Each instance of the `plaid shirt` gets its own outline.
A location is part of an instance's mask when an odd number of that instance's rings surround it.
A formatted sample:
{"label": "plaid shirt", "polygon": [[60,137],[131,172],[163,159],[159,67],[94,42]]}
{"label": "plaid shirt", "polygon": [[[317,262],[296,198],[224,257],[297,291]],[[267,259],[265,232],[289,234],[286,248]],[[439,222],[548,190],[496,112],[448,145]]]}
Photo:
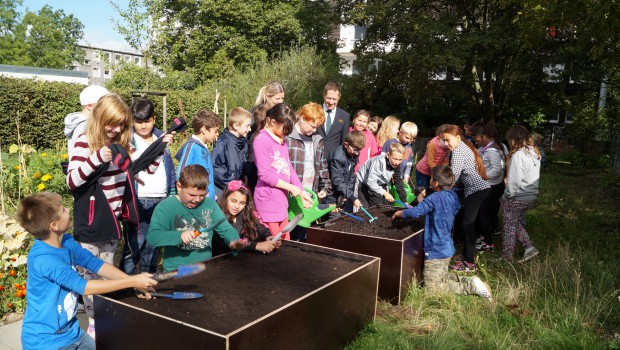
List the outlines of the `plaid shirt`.
{"label": "plaid shirt", "polygon": [[[314,159],[315,177],[313,183],[312,190],[317,193],[323,190],[329,195],[332,193],[332,186],[327,165],[324,149],[324,141],[321,135],[315,134],[312,136],[313,148],[315,152]],[[286,139],[289,151],[289,155],[290,161],[300,181],[303,181],[305,150],[304,144],[296,128],[294,127],[292,132]]]}

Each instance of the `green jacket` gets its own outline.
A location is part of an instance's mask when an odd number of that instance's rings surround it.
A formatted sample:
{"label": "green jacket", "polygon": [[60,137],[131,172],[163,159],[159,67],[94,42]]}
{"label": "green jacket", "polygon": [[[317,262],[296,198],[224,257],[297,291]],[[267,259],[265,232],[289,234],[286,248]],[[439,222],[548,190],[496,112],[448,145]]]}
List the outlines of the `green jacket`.
{"label": "green jacket", "polygon": [[[181,265],[201,262],[212,258],[212,239],[215,231],[227,244],[240,238],[236,229],[229,224],[220,208],[212,199],[207,198],[195,208],[191,209],[186,207],[178,200],[177,196],[170,196],[158,204],[154,211],[147,236],[147,243],[154,247],[163,247],[163,271],[175,270]],[[214,228],[202,233],[198,237],[188,244],[183,244],[181,237],[182,232],[189,230],[194,231],[207,228],[211,228],[214,224]]]}

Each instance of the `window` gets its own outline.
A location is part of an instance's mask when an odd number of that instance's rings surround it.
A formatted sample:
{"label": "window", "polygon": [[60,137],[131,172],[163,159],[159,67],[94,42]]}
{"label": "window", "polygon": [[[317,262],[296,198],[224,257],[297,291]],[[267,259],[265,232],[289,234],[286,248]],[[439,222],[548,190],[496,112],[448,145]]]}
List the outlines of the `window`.
{"label": "window", "polygon": [[109,52],[105,52],[104,55],[105,60],[109,63],[111,62],[111,53]]}
{"label": "window", "polygon": [[363,26],[356,26],[358,25],[354,26],[354,39],[357,40],[361,40],[364,38],[365,32],[365,27]]}
{"label": "window", "polygon": [[131,57],[129,55],[125,55],[124,59],[126,59],[124,60],[130,62],[131,61]]}
{"label": "window", "polygon": [[92,54],[92,59],[95,63],[99,63],[100,61],[100,53],[97,51],[93,51]]}
{"label": "window", "polygon": [[552,117],[548,120],[549,122],[550,123],[555,123],[555,124],[559,123],[560,116],[561,112],[559,109],[555,115],[556,116],[550,116]]}
{"label": "window", "polygon": [[116,54],[115,57],[115,61],[118,62],[122,62],[122,56],[118,54]]}
{"label": "window", "polygon": [[99,67],[93,67],[93,78],[100,78],[101,76],[101,71]]}
{"label": "window", "polygon": [[567,111],[565,115],[565,123],[569,124],[573,123],[574,113],[575,112]]}
{"label": "window", "polygon": [[134,63],[138,65],[140,65],[140,57],[134,57]]}
{"label": "window", "polygon": [[90,60],[86,59],[85,59],[83,63],[85,65],[90,65]]}
{"label": "window", "polygon": [[105,69],[104,72],[104,79],[111,79],[112,77],[112,71],[109,69]]}

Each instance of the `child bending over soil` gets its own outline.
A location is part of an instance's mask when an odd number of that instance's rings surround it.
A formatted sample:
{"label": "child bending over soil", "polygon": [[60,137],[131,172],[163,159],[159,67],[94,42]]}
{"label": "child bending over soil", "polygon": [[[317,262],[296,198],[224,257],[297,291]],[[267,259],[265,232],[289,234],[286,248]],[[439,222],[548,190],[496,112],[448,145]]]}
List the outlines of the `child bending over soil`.
{"label": "child bending over soil", "polygon": [[435,192],[424,199],[425,192],[420,193],[417,198],[420,203],[415,207],[399,211],[393,215],[393,219],[412,219],[421,217],[426,215],[425,224],[424,246],[425,256],[423,277],[426,288],[436,291],[443,291],[468,295],[476,294],[491,301],[491,291],[488,285],[476,276],[472,277],[462,276],[449,271],[448,268],[451,258],[455,251],[454,245],[451,235],[454,219],[460,208],[459,200],[452,186],[455,178],[451,168],[445,165],[433,167],[430,184]]}

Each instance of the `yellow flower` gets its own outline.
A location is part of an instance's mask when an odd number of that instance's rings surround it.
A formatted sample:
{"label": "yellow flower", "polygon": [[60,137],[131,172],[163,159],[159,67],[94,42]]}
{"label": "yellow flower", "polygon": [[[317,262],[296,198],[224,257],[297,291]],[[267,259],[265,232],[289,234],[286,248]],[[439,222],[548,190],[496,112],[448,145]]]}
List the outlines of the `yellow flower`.
{"label": "yellow flower", "polygon": [[52,177],[51,175],[47,174],[46,174],[41,177],[41,181],[45,182],[49,181]]}
{"label": "yellow flower", "polygon": [[68,154],[63,154],[62,157],[64,159],[68,159]]}
{"label": "yellow flower", "polygon": [[41,185],[40,183],[37,187],[39,191],[43,191],[45,189],[45,185],[41,183]]}
{"label": "yellow flower", "polygon": [[18,165],[16,166],[15,167],[16,170],[20,170],[21,168],[22,167]]}
{"label": "yellow flower", "polygon": [[46,157],[47,155],[47,153],[42,153],[41,155],[42,157]]}
{"label": "yellow flower", "polygon": [[40,177],[41,177],[41,173],[40,172],[36,172],[33,176],[34,179],[36,179]]}

